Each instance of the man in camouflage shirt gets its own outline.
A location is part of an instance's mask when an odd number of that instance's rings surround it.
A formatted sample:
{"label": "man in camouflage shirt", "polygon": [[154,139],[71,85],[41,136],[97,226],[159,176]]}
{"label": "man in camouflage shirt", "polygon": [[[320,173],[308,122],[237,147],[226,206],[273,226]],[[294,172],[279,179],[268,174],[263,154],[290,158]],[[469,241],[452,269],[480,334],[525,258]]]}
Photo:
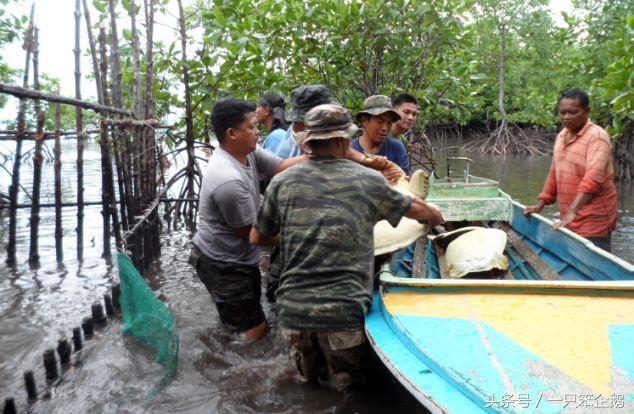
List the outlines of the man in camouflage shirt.
{"label": "man in camouflage shirt", "polygon": [[403,215],[418,220],[428,220],[433,226],[443,220],[440,213],[420,199],[402,194],[391,188],[383,175],[344,158],[356,129],[346,108],[333,104],[324,104],[311,109],[306,115],[306,146],[311,151],[309,160],[286,171],[273,179],[266,192],[250,235],[250,243],[258,245],[270,244],[279,238],[282,272],[277,302],[282,333],[289,346],[301,378],[306,381],[316,380],[337,390],[342,390],[358,380],[360,363],[366,347],[363,329],[365,315],[371,303],[373,264],[373,226],[383,218],[396,227]]}

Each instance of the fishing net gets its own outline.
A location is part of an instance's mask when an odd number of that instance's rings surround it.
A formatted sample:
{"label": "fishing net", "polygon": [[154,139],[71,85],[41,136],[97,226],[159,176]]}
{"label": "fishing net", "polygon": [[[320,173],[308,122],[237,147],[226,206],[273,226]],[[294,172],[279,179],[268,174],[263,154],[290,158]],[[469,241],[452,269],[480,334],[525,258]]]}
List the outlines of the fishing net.
{"label": "fishing net", "polygon": [[156,361],[165,367],[163,376],[150,392],[148,396],[153,396],[169,383],[176,371],[179,347],[179,337],[174,328],[174,317],[164,303],[160,301],[139,273],[128,256],[119,252],[117,257],[120,279],[120,307],[124,324],[122,333],[131,335],[155,350],[157,354]]}

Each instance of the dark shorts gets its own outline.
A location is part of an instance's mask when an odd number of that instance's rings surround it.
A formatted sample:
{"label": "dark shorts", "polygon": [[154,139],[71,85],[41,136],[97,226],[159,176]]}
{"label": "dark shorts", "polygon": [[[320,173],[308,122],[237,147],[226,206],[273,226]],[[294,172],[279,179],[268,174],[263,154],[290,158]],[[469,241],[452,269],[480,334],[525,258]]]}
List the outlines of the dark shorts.
{"label": "dark shorts", "polygon": [[342,331],[298,330],[283,328],[282,335],[285,341],[290,348],[290,356],[294,360],[301,380],[306,382],[311,381],[318,381],[322,384],[337,391],[342,391],[348,387],[362,380],[362,365],[367,347],[365,336],[363,329]]}
{"label": "dark shorts", "polygon": [[210,293],[215,304],[222,322],[230,330],[236,332],[244,332],[264,322],[265,316],[260,302],[261,294],[261,275],[258,266],[249,266],[233,263],[213,260],[202,253],[197,247],[193,246],[189,262],[196,268],[197,275]]}
{"label": "dark shorts", "polygon": [[588,237],[587,239],[591,241],[593,244],[602,249],[608,252],[611,252],[611,235],[609,232],[608,236],[604,237]]}

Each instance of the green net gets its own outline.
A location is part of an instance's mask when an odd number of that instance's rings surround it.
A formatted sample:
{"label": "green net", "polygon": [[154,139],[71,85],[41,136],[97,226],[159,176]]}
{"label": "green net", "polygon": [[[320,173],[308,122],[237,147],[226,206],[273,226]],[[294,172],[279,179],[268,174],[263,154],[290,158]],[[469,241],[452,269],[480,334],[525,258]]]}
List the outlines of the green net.
{"label": "green net", "polygon": [[169,383],[176,371],[179,347],[179,338],[174,328],[173,316],[164,303],[160,301],[139,273],[128,256],[118,252],[117,259],[120,277],[120,307],[124,324],[122,333],[127,333],[154,349],[157,353],[156,361],[165,367],[163,376],[150,392],[148,396],[153,396]]}

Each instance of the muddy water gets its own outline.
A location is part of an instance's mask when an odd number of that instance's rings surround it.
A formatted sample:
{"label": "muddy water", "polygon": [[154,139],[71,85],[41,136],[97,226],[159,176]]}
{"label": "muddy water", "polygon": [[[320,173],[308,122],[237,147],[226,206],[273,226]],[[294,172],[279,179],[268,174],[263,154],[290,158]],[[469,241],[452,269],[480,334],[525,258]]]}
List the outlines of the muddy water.
{"label": "muddy water", "polygon": [[[162,367],[152,362],[155,354],[132,339],[120,335],[121,324],[116,319],[97,331],[94,339],[86,341],[84,351],[73,355],[77,365],[66,371],[62,382],[48,388],[53,397],[31,405],[32,412],[154,412],[293,413],[300,412],[347,413],[420,412],[418,405],[386,372],[378,369],[367,387],[345,395],[298,383],[277,332],[275,315],[267,304],[265,310],[273,326],[272,332],[259,342],[252,344],[242,342],[222,329],[208,294],[186,262],[191,234],[183,229],[163,235],[163,256],[147,276],[151,285],[174,313],[181,342],[177,377],[162,393],[149,400],[146,395],[162,375]],[[56,347],[59,337],[70,337],[70,330],[89,314],[91,304],[107,292],[112,280],[117,278],[117,269],[101,258],[100,207],[86,208],[84,262],[78,265],[75,249],[75,208],[64,208],[64,265],[58,266],[55,261],[54,238],[54,209],[46,209],[42,211],[40,250],[42,260],[39,269],[31,269],[27,263],[29,233],[28,210],[20,211],[18,229],[18,267],[11,270],[5,266],[6,250],[0,254],[0,398],[15,397],[20,412],[27,407],[22,375],[25,370],[33,369],[40,390],[46,389],[41,355],[45,349]],[[473,173],[499,180],[506,191],[524,203],[532,203],[541,188],[549,163],[549,159],[536,159],[480,157],[473,168]],[[634,191],[629,186],[620,186],[620,226],[614,236],[614,252],[632,262],[634,253]],[[97,144],[89,144],[86,154],[86,201],[99,200],[100,186],[99,150]],[[75,201],[74,141],[64,143],[64,192],[66,201]],[[53,174],[51,164],[45,166],[43,202],[53,201]],[[0,213],[0,242],[4,247],[7,241],[8,219],[6,210]],[[27,165],[22,173],[22,183],[29,191],[32,173]],[[9,177],[0,171],[0,191],[7,191]],[[550,209],[545,215],[556,216],[556,209]]]}

